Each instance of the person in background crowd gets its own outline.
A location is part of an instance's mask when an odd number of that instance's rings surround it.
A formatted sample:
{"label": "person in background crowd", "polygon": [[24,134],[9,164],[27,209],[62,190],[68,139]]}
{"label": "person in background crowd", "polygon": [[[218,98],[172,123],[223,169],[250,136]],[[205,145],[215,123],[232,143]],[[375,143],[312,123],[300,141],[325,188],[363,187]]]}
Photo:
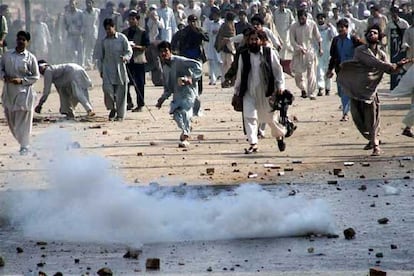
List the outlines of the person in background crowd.
{"label": "person in background crowd", "polygon": [[31,44],[31,49],[33,53],[39,59],[47,59],[49,55],[49,48],[52,44],[52,39],[47,24],[43,22],[42,17],[42,16],[39,12],[35,17],[35,21],[32,26],[33,33],[32,31],[33,36]]}
{"label": "person in background crowd", "polygon": [[[345,61],[353,59],[354,55],[354,49],[363,44],[358,37],[354,35],[350,35],[348,31],[348,19],[340,19],[337,23],[337,29],[339,34],[333,39],[331,44],[329,53],[330,57],[328,68],[326,75],[327,78],[333,78],[333,71],[334,69],[337,75],[340,70],[340,64]],[[342,116],[341,121],[348,121],[349,117],[350,105],[350,99],[348,95],[344,92],[341,85],[337,82],[337,88],[338,94],[341,99],[342,109]]]}
{"label": "person in background crowd", "polygon": [[74,62],[82,66],[83,66],[83,43],[82,39],[83,27],[83,14],[81,10],[77,8],[77,0],[69,0],[69,9],[67,13],[65,13],[64,19],[64,23],[65,29],[67,33],[66,40],[67,44],[68,56],[70,62]]}
{"label": "person in background crowd", "polygon": [[116,32],[120,32],[121,31],[123,26],[123,22],[121,14],[116,11],[115,7],[115,3],[111,1],[108,1],[105,6],[105,8],[101,9],[99,15],[99,20],[98,37],[97,41],[99,41],[105,38],[106,36],[106,32],[103,26],[103,23],[105,19],[110,18],[113,20]]}
{"label": "person in background crowd", "polygon": [[160,0],[160,6],[157,11],[158,15],[162,19],[164,23],[164,27],[161,31],[160,39],[166,41],[171,42],[173,34],[175,34],[178,30],[175,18],[173,11],[169,6],[168,8],[168,0]]}
{"label": "person in background crowd", "polygon": [[93,108],[89,100],[88,88],[92,87],[92,82],[85,70],[79,65],[74,63],[50,65],[44,60],[39,60],[38,64],[40,73],[44,76],[44,87],[42,96],[38,104],[35,109],[35,113],[41,113],[42,107],[50,94],[52,84],[54,84],[58,93],[60,101],[59,113],[66,115],[66,119],[75,119],[75,113],[74,111],[78,103],[81,103],[88,116],[94,116]]}
{"label": "person in background crowd", "polygon": [[8,7],[7,5],[1,5],[0,8],[0,58],[2,55],[7,49],[6,37],[8,33],[8,24],[5,14]]}
{"label": "person in background crowd", "polygon": [[100,10],[94,7],[94,0],[85,0],[86,8],[83,12],[83,24],[84,28],[82,34],[84,46],[84,56],[83,54],[84,59],[83,63],[87,70],[91,70],[95,65],[93,58],[93,52],[98,35],[99,23],[99,16]]}
{"label": "person in background crowd", "polygon": [[[173,37],[173,41],[171,44],[173,48],[177,47],[179,55],[189,58],[194,59],[201,62],[205,62],[206,58],[203,46],[203,41],[208,42],[209,40],[208,34],[202,29],[197,26],[198,18],[194,15],[190,15],[188,18],[188,25],[182,30],[177,32]],[[198,94],[195,100],[193,110],[193,116],[201,116],[202,114],[200,109],[201,107],[200,97],[202,93],[203,88],[202,81],[202,75],[198,81]]]}
{"label": "person in background crowd", "polygon": [[127,64],[128,76],[134,87],[136,92],[136,100],[137,104],[136,108],[133,108],[134,105],[130,93],[130,85],[128,85],[127,100],[127,110],[132,110],[132,112],[141,112],[143,107],[145,106],[145,95],[144,91],[145,87],[145,64],[147,63],[145,53],[145,51],[149,44],[149,39],[145,30],[139,28],[139,20],[140,16],[138,12],[134,10],[131,10],[128,17],[129,27],[122,32],[128,39],[131,45],[133,52],[132,58],[130,60]]}
{"label": "person in background crowd", "polygon": [[127,38],[124,34],[117,32],[115,28],[115,21],[111,18],[106,18],[103,23],[107,36],[102,40],[101,40],[96,48],[97,52],[96,55],[98,62],[98,67],[103,83],[102,87],[104,94],[104,100],[106,108],[111,111],[108,116],[109,120],[123,121],[126,111],[126,99],[128,79],[127,74],[126,63],[131,59],[133,52]]}
{"label": "person in background crowd", "polygon": [[30,144],[30,136],[32,128],[33,115],[36,93],[32,86],[39,78],[39,72],[37,60],[35,56],[27,50],[31,37],[30,33],[25,31],[18,31],[16,38],[16,48],[7,51],[3,55],[1,61],[1,67],[0,76],[4,81],[2,99],[2,103],[4,110],[7,123],[11,132],[20,145],[20,155],[27,155]]}
{"label": "person in background crowd", "polygon": [[[186,15],[187,16],[194,15],[199,19],[201,19],[201,9],[199,5],[195,3],[195,0],[188,0],[188,5],[185,7],[184,11]],[[201,23],[200,21],[199,23]]]}
{"label": "person in background crowd", "polygon": [[209,85],[216,85],[216,82],[219,77],[222,77],[223,73],[221,71],[221,66],[222,62],[220,54],[217,51],[214,46],[218,32],[220,28],[224,21],[220,18],[220,13],[218,7],[211,7],[212,10],[210,14],[211,20],[205,22],[204,26],[203,26],[207,33],[209,38],[206,48],[206,54],[209,64],[209,76],[210,78]]}
{"label": "person in background crowd", "polygon": [[[298,10],[297,15],[299,20],[292,25],[290,29],[290,38],[294,51],[292,61],[292,69],[294,73],[296,86],[300,89],[302,98],[307,98],[308,96],[312,100],[316,99],[315,91],[316,89],[316,67],[317,55],[322,56],[323,52],[322,45],[322,38],[315,22],[307,18],[307,12],[304,10]],[[307,85],[305,87],[305,81],[303,75],[306,72]],[[317,43],[317,53],[315,53],[314,46]]]}
{"label": "person in background crowd", "polygon": [[185,148],[189,146],[189,141],[191,129],[191,120],[195,99],[197,96],[197,82],[202,74],[202,66],[200,62],[193,59],[189,59],[184,57],[173,55],[170,42],[162,41],[158,46],[162,62],[163,62],[164,84],[164,92],[157,102],[156,107],[161,108],[163,103],[173,94],[173,100],[171,101],[169,113],[172,115],[174,120],[181,131],[179,147]]}
{"label": "person in background crowd", "polygon": [[330,46],[333,39],[337,34],[336,28],[329,23],[326,23],[326,15],[322,13],[316,15],[318,25],[318,29],[320,33],[323,42],[322,47],[323,45],[323,54],[320,56],[318,56],[317,75],[317,80],[318,92],[317,96],[323,96],[323,91],[325,88],[325,95],[329,95],[331,88],[331,79],[327,77],[326,73],[327,73],[329,65],[330,50]]}
{"label": "person in background crowd", "polygon": [[281,49],[279,53],[281,61],[288,60],[292,51],[292,47],[290,42],[289,29],[291,25],[292,25],[294,21],[294,17],[291,11],[286,6],[286,0],[278,0],[278,6],[279,8],[274,11],[273,16],[277,31],[279,33],[282,45]]}

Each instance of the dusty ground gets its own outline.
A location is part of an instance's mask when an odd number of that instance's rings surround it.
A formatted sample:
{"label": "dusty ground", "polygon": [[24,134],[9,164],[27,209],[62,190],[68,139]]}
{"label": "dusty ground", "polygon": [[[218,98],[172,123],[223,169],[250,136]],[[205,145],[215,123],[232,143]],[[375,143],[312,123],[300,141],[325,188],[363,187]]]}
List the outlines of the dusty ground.
{"label": "dusty ground", "polygon": [[[382,114],[382,126],[381,135],[383,154],[379,157],[370,157],[371,152],[362,150],[366,142],[358,133],[352,121],[340,122],[341,113],[339,109],[340,101],[334,90],[331,96],[318,97],[316,101],[297,97],[289,113],[298,117],[298,128],[292,137],[287,139],[287,151],[280,153],[268,130],[267,137],[259,142],[259,153],[245,156],[244,149],[248,146],[242,131],[241,114],[233,111],[230,104],[232,89],[222,89],[218,86],[210,86],[206,83],[202,99],[203,117],[195,118],[190,149],[181,149],[176,146],[180,132],[168,113],[167,103],[160,111],[153,106],[163,90],[159,87],[153,87],[149,80],[146,90],[146,102],[156,120],[154,120],[147,109],[140,113],[128,112],[126,120],[122,122],[109,122],[107,118],[108,112],[104,109],[100,78],[95,70],[90,73],[95,85],[90,94],[97,116],[91,121],[84,121],[81,116],[85,114],[80,105],[77,109],[78,115],[77,121],[65,121],[58,113],[58,96],[54,92],[44,106],[42,115],[37,115],[33,130],[33,140],[36,144],[44,134],[54,127],[69,131],[74,141],[80,144],[80,152],[102,156],[110,159],[116,172],[132,185],[144,185],[153,181],[167,185],[183,183],[194,184],[235,184],[250,181],[265,183],[287,183],[324,182],[337,179],[331,174],[332,168],[343,168],[346,180],[365,178],[370,179],[395,179],[411,176],[408,172],[414,168],[414,162],[406,159],[414,154],[414,140],[400,135],[402,127],[401,120],[409,107],[409,99],[396,99],[387,97],[388,76],[381,86]],[[16,177],[33,179],[44,167],[36,149],[28,156],[22,157],[17,154],[19,147],[10,133],[1,112],[0,123],[0,135],[2,143],[0,147],[0,189],[40,188],[48,185],[42,181],[32,181],[28,184],[16,183]],[[287,88],[298,94],[293,79],[288,76]],[[266,169],[265,164],[279,165],[280,169]],[[37,91],[42,91],[43,79],[36,84]],[[210,168],[214,168],[214,174],[210,175],[205,172]],[[345,167],[343,162],[354,162],[353,166]],[[249,172],[257,174],[257,178],[248,178]],[[288,169],[283,176],[278,176],[278,172]],[[364,167],[361,162],[369,162]]]}

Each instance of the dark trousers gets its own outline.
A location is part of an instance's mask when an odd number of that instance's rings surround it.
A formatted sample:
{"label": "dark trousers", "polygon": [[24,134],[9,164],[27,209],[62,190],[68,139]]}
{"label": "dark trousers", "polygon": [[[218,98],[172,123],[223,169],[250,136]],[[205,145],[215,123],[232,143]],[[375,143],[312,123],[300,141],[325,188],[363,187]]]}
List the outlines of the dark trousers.
{"label": "dark trousers", "polygon": [[145,104],[144,97],[145,75],[145,65],[143,64],[127,64],[128,74],[129,79],[130,77],[130,82],[128,86],[127,100],[127,104],[129,105],[133,105],[132,98],[130,93],[130,89],[131,85],[133,85],[135,89],[137,98],[137,107],[143,107]]}
{"label": "dark trousers", "polygon": [[377,95],[376,95],[372,103],[365,103],[367,102],[351,99],[351,112],[353,120],[357,128],[363,137],[370,141],[373,146],[379,146],[378,134],[380,126],[380,110],[379,99]]}

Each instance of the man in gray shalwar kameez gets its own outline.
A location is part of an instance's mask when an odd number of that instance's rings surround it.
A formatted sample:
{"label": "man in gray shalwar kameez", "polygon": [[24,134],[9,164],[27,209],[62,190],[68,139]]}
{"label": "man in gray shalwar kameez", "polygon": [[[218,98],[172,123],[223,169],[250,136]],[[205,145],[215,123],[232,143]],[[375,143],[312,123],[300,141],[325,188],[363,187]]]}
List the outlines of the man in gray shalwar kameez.
{"label": "man in gray shalwar kameez", "polygon": [[353,120],[360,133],[369,141],[364,150],[373,149],[372,155],[377,157],[381,153],[379,145],[378,135],[380,123],[380,117],[379,98],[377,92],[377,87],[383,76],[384,72],[389,74],[397,71],[407,62],[405,59],[396,64],[387,62],[386,54],[378,47],[382,37],[382,32],[380,26],[375,24],[367,30],[366,36],[367,44],[355,48],[353,61],[347,61],[341,64],[341,69],[338,74],[338,83],[342,86],[343,90],[351,99],[351,112]]}
{"label": "man in gray shalwar kameez", "polygon": [[88,88],[92,87],[92,82],[84,68],[77,64],[73,63],[53,65],[49,65],[45,60],[39,60],[39,71],[44,77],[44,85],[43,94],[38,104],[35,109],[35,112],[40,113],[43,105],[46,101],[51,91],[52,84],[54,84],[59,95],[60,101],[60,113],[66,115],[68,119],[73,119],[75,115],[74,111],[78,102],[82,105],[86,111],[88,116],[94,116],[93,108],[89,100]]}
{"label": "man in gray shalwar kameez", "polygon": [[164,41],[158,45],[162,62],[164,63],[163,67],[164,79],[164,93],[158,100],[156,107],[161,108],[163,102],[173,94],[173,99],[170,106],[170,112],[181,131],[179,147],[189,147],[189,142],[188,141],[191,129],[191,118],[193,114],[193,108],[195,100],[198,94],[197,82],[200,78],[202,74],[202,67],[201,63],[195,60],[171,54],[171,43]]}
{"label": "man in gray shalwar kameez", "polygon": [[0,76],[4,81],[2,99],[6,120],[13,135],[20,144],[20,155],[27,155],[30,142],[30,136],[32,128],[33,112],[36,94],[32,86],[39,78],[39,71],[36,57],[26,49],[30,40],[30,33],[23,31],[17,32],[16,48],[8,51],[3,55],[1,62],[1,67]]}
{"label": "man in gray shalwar kameez", "polygon": [[109,119],[121,121],[124,119],[126,112],[126,97],[128,80],[127,78],[126,63],[131,59],[133,51],[125,35],[116,31],[113,19],[109,18],[104,20],[104,25],[107,35],[104,39],[98,42],[96,57],[98,61],[98,68],[103,81],[103,87],[105,105],[108,110],[110,110]]}

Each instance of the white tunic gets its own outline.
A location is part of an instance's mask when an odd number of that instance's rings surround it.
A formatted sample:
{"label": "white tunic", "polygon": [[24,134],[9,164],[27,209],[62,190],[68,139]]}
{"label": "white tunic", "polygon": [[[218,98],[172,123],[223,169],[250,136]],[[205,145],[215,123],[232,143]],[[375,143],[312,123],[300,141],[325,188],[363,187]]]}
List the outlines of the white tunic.
{"label": "white tunic", "polygon": [[219,28],[223,24],[223,20],[220,19],[217,23],[212,20],[206,20],[203,26],[203,27],[208,34],[209,38],[209,40],[206,44],[206,53],[207,59],[216,61],[221,62],[221,57],[219,53],[216,50],[214,46]]}

